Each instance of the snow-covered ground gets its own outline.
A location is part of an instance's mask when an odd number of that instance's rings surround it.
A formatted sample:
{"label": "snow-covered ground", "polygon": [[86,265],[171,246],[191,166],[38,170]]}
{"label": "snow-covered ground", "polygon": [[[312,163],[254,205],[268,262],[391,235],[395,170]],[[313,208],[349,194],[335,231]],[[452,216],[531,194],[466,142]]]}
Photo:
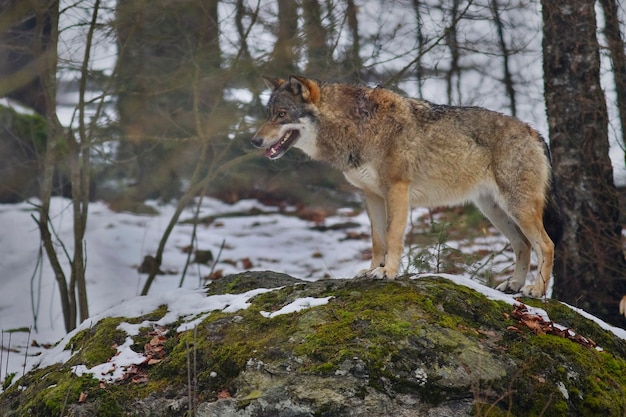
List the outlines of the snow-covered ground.
{"label": "snow-covered ground", "polygon": [[[202,288],[206,283],[205,278],[211,271],[211,265],[191,264],[182,288],[178,288],[187,255],[183,249],[189,246],[193,227],[188,223],[179,223],[175,228],[166,247],[162,269],[166,274],[157,276],[148,296],[139,296],[147,275],[138,273],[137,269],[145,255],[154,255],[161,236],[174,210],[172,205],[154,206],[160,213],[152,216],[113,212],[103,203],[97,202],[90,205],[88,229],[86,234],[88,293],[91,317],[69,335],[65,333],[57,286],[46,258],[38,265],[39,237],[37,226],[31,216],[36,214],[31,204],[0,205],[0,223],[3,229],[0,240],[3,251],[0,257],[0,323],[3,347],[0,372],[0,380],[14,372],[18,378],[36,364],[45,365],[65,360],[68,354],[62,350],[76,331],[91,326],[103,317],[118,316],[136,316],[150,312],[164,304],[169,306],[169,313],[156,324],[172,323],[180,317],[190,318],[179,330],[191,329],[200,318],[214,310],[234,311],[246,307],[248,299],[264,290],[257,290],[238,295],[203,296]],[[210,216],[218,217],[212,222],[198,227],[196,248],[212,251],[216,258],[223,243],[223,249],[215,269],[227,274],[250,269],[279,271],[307,280],[350,277],[370,264],[364,255],[369,247],[368,239],[347,238],[370,232],[366,213],[345,209],[324,220],[325,227],[354,221],[354,228],[314,230],[315,223],[295,217],[290,211],[279,213],[275,207],[265,206],[254,200],[243,200],[231,206],[211,198],[204,200],[199,217]],[[69,200],[54,197],[52,204],[52,223],[60,239],[71,254],[71,210]],[[447,278],[485,293],[488,297],[513,303],[515,298],[487,287],[465,275],[442,275]],[[128,342],[117,348],[121,353],[115,357],[115,367],[120,369],[143,359],[129,349],[137,329],[130,325],[125,329],[129,336]],[[325,299],[303,299],[279,312],[267,312],[267,316],[286,313],[329,301]],[[76,373],[101,373],[114,366],[111,362],[93,369],[76,367]],[[181,221],[193,217],[193,207],[189,207],[181,217]],[[411,215],[415,222],[425,214],[419,208]],[[615,333],[626,340],[626,331],[612,328]],[[69,264],[64,255],[60,257],[66,270]],[[501,238],[495,240],[498,249],[502,248]],[[120,375],[112,373],[106,377],[113,380]],[[219,216],[238,212],[237,216]],[[55,348],[49,347],[62,339]],[[30,333],[19,329],[31,329]]]}
{"label": "snow-covered ground", "polygon": [[[247,200],[229,206],[215,199],[205,199],[198,217],[217,216],[227,213],[248,213],[252,208],[265,213],[227,217],[219,217],[209,225],[198,226],[196,248],[210,251],[217,257],[223,242],[223,250],[215,269],[227,274],[247,270],[275,270],[305,279],[354,276],[355,272],[368,266],[361,252],[370,246],[366,240],[346,240],[346,230],[311,231],[315,223],[279,213],[277,208],[265,206],[255,201]],[[0,259],[0,324],[4,348],[0,376],[0,381],[13,371],[22,374],[27,341],[42,345],[58,342],[65,334],[58,287],[47,259],[37,262],[40,250],[38,229],[31,215],[37,215],[33,205],[27,202],[13,205],[0,205],[0,223],[4,232],[0,235],[0,245],[3,249]],[[175,210],[174,205],[154,206],[160,213],[154,216],[112,212],[104,203],[96,202],[90,205],[86,237],[88,293],[90,314],[96,316],[139,295],[147,276],[136,271],[144,256],[155,254],[162,234]],[[193,291],[205,285],[205,278],[211,271],[211,265],[192,263],[188,268],[182,292],[177,292],[187,256],[184,249],[191,244],[192,224],[179,224],[175,228],[167,244],[161,269],[167,274],[157,276],[148,296],[132,303],[145,313],[159,306],[160,298],[176,293],[183,298],[184,291]],[[69,253],[73,252],[71,207],[68,199],[54,198],[52,202],[52,225]],[[342,210],[339,215],[326,219],[325,225],[349,221],[361,225],[350,230],[360,234],[369,230],[367,216],[363,213],[351,217],[351,210]],[[30,346],[26,358],[27,369],[40,360],[37,355],[46,349]],[[69,263],[59,246],[60,259],[65,269],[69,271]],[[181,220],[192,218],[194,207],[190,207],[181,215]],[[32,328],[32,333],[14,330],[22,328]],[[110,310],[110,314],[127,314],[118,310]],[[201,304],[205,310],[211,307]]]}

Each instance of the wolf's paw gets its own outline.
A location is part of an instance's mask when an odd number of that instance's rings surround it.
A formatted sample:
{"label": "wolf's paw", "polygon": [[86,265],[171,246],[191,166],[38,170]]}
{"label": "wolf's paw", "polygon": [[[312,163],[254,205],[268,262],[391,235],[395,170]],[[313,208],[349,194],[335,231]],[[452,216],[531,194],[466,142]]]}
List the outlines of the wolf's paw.
{"label": "wolf's paw", "polygon": [[362,269],[353,277],[356,278],[367,278],[371,276],[369,275],[372,270],[373,269]]}
{"label": "wolf's paw", "polygon": [[496,286],[496,289],[505,293],[515,293],[519,292],[519,291],[522,286],[522,284],[518,283],[517,282],[510,279],[509,279]]}
{"label": "wolf's paw", "polygon": [[544,296],[546,291],[542,288],[536,285],[526,285],[521,289],[521,293],[526,296],[536,298],[540,298]]}
{"label": "wolf's paw", "polygon": [[395,279],[396,276],[396,272],[390,270],[386,267],[377,267],[372,269],[363,270],[358,273],[357,277],[367,277],[377,279]]}

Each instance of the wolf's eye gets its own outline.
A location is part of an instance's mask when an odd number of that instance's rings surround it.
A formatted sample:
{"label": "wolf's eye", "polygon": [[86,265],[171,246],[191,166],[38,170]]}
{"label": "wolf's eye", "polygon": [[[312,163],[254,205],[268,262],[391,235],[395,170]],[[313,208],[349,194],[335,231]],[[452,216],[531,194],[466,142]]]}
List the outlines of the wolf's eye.
{"label": "wolf's eye", "polygon": [[284,111],[278,111],[277,116],[279,118],[284,118],[286,116],[286,112]]}

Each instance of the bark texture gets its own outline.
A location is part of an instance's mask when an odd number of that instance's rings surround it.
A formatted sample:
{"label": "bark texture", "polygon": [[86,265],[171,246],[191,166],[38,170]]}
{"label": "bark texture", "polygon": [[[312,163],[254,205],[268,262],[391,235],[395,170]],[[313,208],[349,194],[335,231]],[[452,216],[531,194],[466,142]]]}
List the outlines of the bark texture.
{"label": "bark texture", "polygon": [[543,0],[543,42],[545,95],[554,165],[565,217],[565,231],[563,241],[557,248],[554,271],[555,279],[555,297],[597,315],[612,323],[624,326],[626,322],[618,313],[618,303],[625,291],[626,263],[624,259],[619,212],[618,193],[614,184],[612,166],[609,158],[608,119],[605,97],[600,84],[600,68],[599,47],[596,35],[596,18],[593,0]]}

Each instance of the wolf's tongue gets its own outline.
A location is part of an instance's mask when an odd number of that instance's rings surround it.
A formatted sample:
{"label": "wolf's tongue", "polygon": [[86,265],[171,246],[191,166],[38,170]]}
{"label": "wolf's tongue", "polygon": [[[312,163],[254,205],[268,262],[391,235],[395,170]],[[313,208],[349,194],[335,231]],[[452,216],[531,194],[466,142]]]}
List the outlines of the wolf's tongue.
{"label": "wolf's tongue", "polygon": [[265,157],[272,159],[278,156],[280,156],[283,151],[282,147],[286,144],[291,137],[294,131],[289,131],[275,144],[268,148],[265,152]]}
{"label": "wolf's tongue", "polygon": [[265,156],[268,158],[272,158],[278,151],[280,147],[280,142],[265,150]]}

